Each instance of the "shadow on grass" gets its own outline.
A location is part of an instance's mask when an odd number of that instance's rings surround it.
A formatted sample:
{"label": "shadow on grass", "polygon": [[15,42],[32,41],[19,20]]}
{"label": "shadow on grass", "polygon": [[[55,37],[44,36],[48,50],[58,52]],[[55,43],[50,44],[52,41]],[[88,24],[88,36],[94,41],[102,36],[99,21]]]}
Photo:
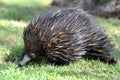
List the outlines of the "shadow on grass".
{"label": "shadow on grass", "polygon": [[26,20],[24,21],[28,20],[28,21],[32,19],[33,17],[37,15],[42,14],[47,11],[50,9],[48,7],[37,4],[34,3],[33,6],[31,3],[31,6],[26,6],[28,5],[24,6],[15,4],[9,5],[11,4],[5,4],[2,2],[0,2],[0,18],[3,19],[11,19],[19,21],[22,20]]}
{"label": "shadow on grass", "polygon": [[19,60],[19,58],[21,54],[23,51],[23,46],[15,46],[11,48],[10,51],[10,53],[7,57],[6,55],[5,61],[8,62],[18,62]]}

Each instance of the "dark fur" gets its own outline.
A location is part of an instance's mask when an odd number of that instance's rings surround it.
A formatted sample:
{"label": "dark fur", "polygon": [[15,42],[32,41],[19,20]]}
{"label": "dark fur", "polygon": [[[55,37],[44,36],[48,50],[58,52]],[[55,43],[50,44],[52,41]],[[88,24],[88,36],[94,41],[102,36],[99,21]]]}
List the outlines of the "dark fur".
{"label": "dark fur", "polygon": [[32,58],[33,57],[29,54],[33,53],[37,56],[35,57],[42,56],[46,56],[51,60],[53,61],[61,64],[66,63],[80,59],[81,57],[83,58],[94,59],[98,59],[106,63],[116,63],[112,56],[113,47],[110,42],[110,41],[106,35],[103,32],[90,15],[89,16],[86,12],[79,9],[64,9],[66,10],[52,11],[47,13],[47,14],[40,16],[37,17],[32,20],[29,25],[25,28],[24,33],[24,39],[25,47],[24,54],[26,54]]}

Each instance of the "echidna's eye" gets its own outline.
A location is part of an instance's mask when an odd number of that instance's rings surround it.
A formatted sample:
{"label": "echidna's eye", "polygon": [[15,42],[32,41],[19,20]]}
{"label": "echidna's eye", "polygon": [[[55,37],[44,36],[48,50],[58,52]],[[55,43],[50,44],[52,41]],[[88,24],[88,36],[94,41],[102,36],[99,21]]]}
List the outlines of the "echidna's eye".
{"label": "echidna's eye", "polygon": [[35,58],[35,54],[33,53],[32,53],[28,56],[32,59]]}

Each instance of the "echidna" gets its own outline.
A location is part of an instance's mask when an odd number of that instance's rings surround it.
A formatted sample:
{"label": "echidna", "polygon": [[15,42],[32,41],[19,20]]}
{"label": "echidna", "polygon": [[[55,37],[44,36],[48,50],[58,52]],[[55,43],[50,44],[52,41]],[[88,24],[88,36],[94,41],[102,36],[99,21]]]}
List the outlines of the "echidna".
{"label": "echidna", "polygon": [[53,61],[61,64],[65,64],[70,62],[73,61],[78,60],[82,58],[94,59],[98,59],[103,62],[108,63],[116,63],[116,61],[112,56],[113,46],[107,36],[103,32],[100,28],[99,25],[97,25],[93,18],[86,12],[80,9],[73,8],[71,9],[64,9],[56,11],[51,11],[45,14],[34,18],[30,23],[25,29],[23,35],[23,36],[25,47],[23,54],[22,53],[23,57],[21,60],[19,64],[19,66],[22,66],[32,59],[36,58],[37,57],[45,55],[47,58]]}

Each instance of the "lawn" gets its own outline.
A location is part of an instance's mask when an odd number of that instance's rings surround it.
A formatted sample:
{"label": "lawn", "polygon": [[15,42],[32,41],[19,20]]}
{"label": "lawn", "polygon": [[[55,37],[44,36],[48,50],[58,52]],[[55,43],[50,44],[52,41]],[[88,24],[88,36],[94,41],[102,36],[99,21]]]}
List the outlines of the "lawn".
{"label": "lawn", "polygon": [[40,59],[36,59],[36,61],[33,61],[29,63],[25,66],[21,68],[18,68],[17,65],[19,61],[19,57],[22,52],[23,52],[24,46],[22,38],[23,30],[24,28],[35,15],[43,14],[48,11],[51,7],[47,5],[50,3],[50,0],[0,0],[0,80],[120,80],[120,20],[115,19],[111,19],[95,18],[98,23],[105,32],[108,35],[112,42],[115,46],[114,57],[118,60],[118,64],[114,65],[110,65],[104,64],[99,61],[90,61],[82,59],[78,61],[71,63],[68,65],[60,66],[54,65],[48,62],[47,61],[45,58]]}

